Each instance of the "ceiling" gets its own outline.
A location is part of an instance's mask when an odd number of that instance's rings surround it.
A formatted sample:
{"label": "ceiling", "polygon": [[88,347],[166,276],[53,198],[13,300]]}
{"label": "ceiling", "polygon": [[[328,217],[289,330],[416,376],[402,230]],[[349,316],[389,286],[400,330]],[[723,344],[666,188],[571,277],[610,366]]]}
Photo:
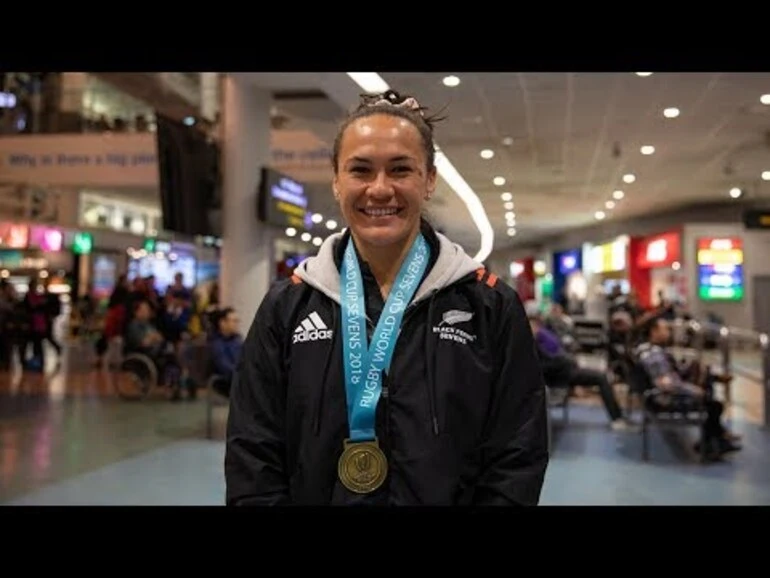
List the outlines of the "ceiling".
{"label": "ceiling", "polygon": [[[770,196],[770,182],[761,181],[762,171],[770,171],[770,107],[760,103],[760,96],[770,92],[770,74],[738,73],[657,73],[644,77],[631,73],[455,73],[461,82],[451,89],[442,83],[445,73],[386,73],[381,75],[393,89],[413,95],[432,110],[446,108],[450,118],[439,125],[435,135],[442,149],[482,201],[495,231],[495,248],[531,243],[571,228],[595,224],[597,210],[603,210],[607,219],[624,219],[698,202],[724,202],[733,186],[746,190],[743,200]],[[513,194],[516,236],[509,238],[501,195],[505,191]],[[609,210],[605,205],[619,188],[626,195]],[[666,118],[662,112],[671,106],[681,109],[678,118]],[[480,156],[481,149],[493,149],[495,156],[487,161]],[[654,154],[644,155],[639,151],[643,145],[655,146]],[[637,179],[631,184],[623,182],[623,175],[631,172]],[[494,186],[493,177],[504,176],[506,185]],[[502,144],[505,137],[512,137],[512,144]]]}
{"label": "ceiling", "polygon": [[[770,197],[770,182],[761,180],[762,171],[770,171],[770,107],[760,103],[760,95],[770,93],[770,73],[656,73],[645,76],[629,73],[455,73],[461,82],[449,88],[441,82],[448,73],[380,73],[381,77],[394,89],[414,96],[432,111],[444,110],[450,117],[438,125],[435,138],[441,149],[479,197],[495,231],[495,250],[536,244],[567,230],[597,224],[596,211],[604,211],[605,220],[623,220],[689,205],[726,201],[733,186],[745,191],[740,203]],[[273,117],[281,128],[310,131],[329,147],[345,110],[356,104],[361,90],[345,73],[228,73],[238,79],[274,92]],[[442,180],[427,210],[434,223],[473,254],[479,247],[480,234],[464,203]],[[310,185],[317,191],[315,207],[327,216],[340,216],[329,190],[331,171]],[[516,234],[509,237],[501,193],[508,192],[513,196]],[[159,91],[167,101],[167,108],[180,107],[178,96]],[[663,110],[674,106],[681,110],[677,118],[665,118]],[[656,147],[653,155],[643,155],[639,149],[646,144]],[[487,160],[480,156],[481,149],[491,149],[495,156]],[[497,175],[507,179],[502,187],[492,183]],[[627,172],[636,176],[633,184],[622,181]],[[624,192],[622,200],[612,199],[616,189]],[[126,79],[111,75],[111,83]],[[182,105],[178,112],[185,115],[189,110]],[[146,93],[148,84],[137,81]]]}
{"label": "ceiling", "polygon": [[[415,96],[422,105],[449,115],[436,129],[436,142],[482,201],[495,232],[495,249],[532,244],[566,230],[597,223],[595,213],[602,209],[607,220],[625,219],[695,203],[724,202],[733,186],[744,190],[743,202],[770,196],[770,183],[761,179],[762,171],[770,171],[770,107],[760,103],[760,96],[770,92],[770,73],[655,73],[645,77],[630,73],[456,73],[461,83],[451,89],[441,82],[448,73],[381,73],[381,77],[394,89]],[[443,186],[430,210],[437,224],[470,249],[478,249],[479,233],[465,206],[454,192]],[[322,87],[337,103],[353,104],[360,89],[341,73],[332,85],[328,75],[279,75],[244,73],[255,83],[275,89],[290,76],[292,88]],[[316,110],[311,102],[304,102],[302,111],[294,110],[294,123],[306,123],[324,140],[330,142],[342,111],[318,100]],[[508,191],[513,195],[516,235],[510,238],[501,194]],[[618,189],[625,193],[612,209],[604,206]],[[663,110],[674,106],[681,111],[677,118],[665,118]],[[646,144],[656,147],[653,155],[643,155],[639,149]],[[494,157],[486,161],[479,155],[482,149],[493,149]],[[504,186],[493,185],[495,175],[507,179]],[[623,181],[626,172],[637,178],[630,184]],[[342,90],[339,78],[349,85]]]}

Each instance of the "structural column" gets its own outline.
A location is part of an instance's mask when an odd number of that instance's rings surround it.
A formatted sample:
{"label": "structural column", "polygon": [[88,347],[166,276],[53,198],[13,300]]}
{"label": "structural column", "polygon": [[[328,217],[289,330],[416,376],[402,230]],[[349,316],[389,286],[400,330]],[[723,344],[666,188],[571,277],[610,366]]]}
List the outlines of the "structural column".
{"label": "structural column", "polygon": [[222,117],[223,228],[220,283],[220,300],[222,305],[234,307],[243,321],[243,332],[247,330],[274,277],[274,232],[257,220],[257,188],[259,184],[261,167],[268,163],[270,156],[270,111],[271,97],[269,92],[251,86],[228,75],[223,82]]}
{"label": "structural column", "polygon": [[200,111],[202,117],[210,121],[214,121],[219,108],[220,99],[219,88],[220,82],[219,73],[215,72],[202,72],[200,75],[201,106]]}

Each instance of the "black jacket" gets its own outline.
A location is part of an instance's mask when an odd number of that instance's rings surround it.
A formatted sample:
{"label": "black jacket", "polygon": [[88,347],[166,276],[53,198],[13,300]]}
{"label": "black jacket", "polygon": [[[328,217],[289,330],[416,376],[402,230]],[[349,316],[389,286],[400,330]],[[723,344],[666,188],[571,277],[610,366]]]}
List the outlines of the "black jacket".
{"label": "black jacket", "polygon": [[[389,373],[383,377],[383,391],[376,413],[376,432],[389,464],[388,479],[376,494],[361,497],[347,491],[337,478],[337,464],[348,430],[341,341],[339,264],[349,233],[331,235],[317,253],[298,267],[293,278],[274,284],[261,304],[243,346],[242,356],[232,385],[225,460],[227,505],[293,504],[298,505],[351,504],[432,505],[537,505],[548,460],[545,390],[527,317],[518,295],[444,237],[426,229],[426,236],[433,252],[427,273],[404,317]],[[362,262],[370,336],[383,304],[376,284]]]}

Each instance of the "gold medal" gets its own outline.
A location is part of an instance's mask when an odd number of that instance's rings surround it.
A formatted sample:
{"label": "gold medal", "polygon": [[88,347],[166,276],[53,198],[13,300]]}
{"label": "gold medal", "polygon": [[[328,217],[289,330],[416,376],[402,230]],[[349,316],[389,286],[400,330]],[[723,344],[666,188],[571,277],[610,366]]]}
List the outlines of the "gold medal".
{"label": "gold medal", "polygon": [[344,449],[338,463],[338,474],[341,481],[346,488],[355,493],[364,494],[373,492],[379,488],[386,479],[388,467],[386,458],[376,440],[356,442],[345,440]]}

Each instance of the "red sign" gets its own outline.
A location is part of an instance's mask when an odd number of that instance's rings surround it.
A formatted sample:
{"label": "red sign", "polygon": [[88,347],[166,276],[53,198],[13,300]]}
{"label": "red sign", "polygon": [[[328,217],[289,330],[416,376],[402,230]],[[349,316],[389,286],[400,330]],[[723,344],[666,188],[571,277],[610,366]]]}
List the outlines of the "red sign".
{"label": "red sign", "polygon": [[675,262],[679,261],[681,252],[680,243],[680,234],[672,232],[659,235],[643,240],[637,255],[637,266],[641,268],[652,268],[669,266]]}
{"label": "red sign", "polygon": [[698,250],[728,251],[742,248],[742,239],[738,237],[729,237],[713,238],[708,237],[698,239]]}

